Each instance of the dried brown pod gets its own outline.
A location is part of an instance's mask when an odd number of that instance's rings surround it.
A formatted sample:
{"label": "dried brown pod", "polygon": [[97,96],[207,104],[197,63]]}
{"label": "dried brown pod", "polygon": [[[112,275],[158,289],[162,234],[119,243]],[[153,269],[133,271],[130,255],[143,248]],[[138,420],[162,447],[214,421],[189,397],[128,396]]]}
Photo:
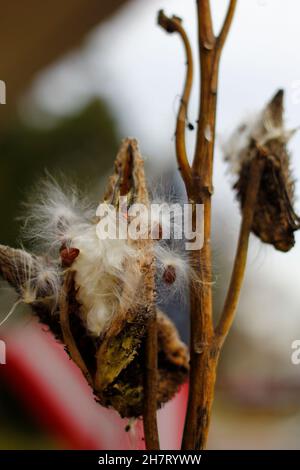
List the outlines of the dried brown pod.
{"label": "dried brown pod", "polygon": [[252,121],[240,126],[231,138],[225,150],[226,158],[231,164],[238,177],[234,187],[237,193],[237,197],[243,209],[245,200],[251,162],[256,158],[263,158],[265,163],[257,199],[252,227],[252,232],[264,242],[273,245],[276,249],[284,252],[289,251],[295,244],[294,233],[300,226],[300,220],[294,209],[294,182],[290,167],[290,157],[287,147],[288,142],[295,130],[289,131],[285,129],[283,114],[284,110],[283,106],[284,90],[279,90],[259,115]]}
{"label": "dried brown pod", "polygon": [[[130,241],[131,244],[137,244],[141,255],[134,261],[141,274],[135,287],[129,291],[125,282],[120,288],[121,295],[126,301],[120,301],[119,306],[108,326],[97,336],[89,331],[86,324],[87,308],[82,301],[80,279],[76,270],[81,253],[76,246],[72,247],[72,252],[63,252],[63,268],[60,272],[58,282],[54,283],[47,279],[47,274],[52,272],[43,258],[32,255],[24,251],[0,246],[0,274],[14,287],[21,298],[25,297],[27,290],[33,294],[28,296],[28,302],[42,323],[46,324],[58,340],[65,344],[67,352],[82,371],[93,390],[96,398],[103,406],[112,407],[119,412],[122,417],[137,417],[143,414],[143,374],[145,357],[145,338],[148,321],[155,312],[154,266],[151,239]],[[163,313],[157,311],[158,333],[158,384],[157,407],[170,400],[187,377],[188,371],[188,355],[186,346],[181,342],[174,325]],[[116,159],[114,174],[111,176],[104,199],[118,208],[120,197],[126,195],[130,205],[134,202],[149,204],[142,159],[136,141],[132,139],[125,139]],[[124,276],[130,276],[134,266],[124,264]],[[135,302],[132,297],[138,293],[139,302]],[[59,296],[55,291],[59,285]]]}

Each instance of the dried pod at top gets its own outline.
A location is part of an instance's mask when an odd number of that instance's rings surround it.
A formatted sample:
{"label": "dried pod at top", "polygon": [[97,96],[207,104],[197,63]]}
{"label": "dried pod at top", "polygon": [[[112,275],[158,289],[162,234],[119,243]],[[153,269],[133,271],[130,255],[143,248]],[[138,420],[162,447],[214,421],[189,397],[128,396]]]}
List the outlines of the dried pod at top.
{"label": "dried pod at top", "polygon": [[273,245],[276,249],[284,252],[289,251],[295,244],[294,233],[300,226],[300,220],[294,209],[294,181],[291,174],[290,163],[290,156],[287,149],[287,143],[296,130],[289,131],[285,129],[283,117],[283,106],[284,90],[279,90],[261,113],[239,127],[233,134],[224,148],[225,158],[230,164],[231,168],[238,178],[234,185],[242,209],[245,201],[251,161],[259,155],[266,159],[255,209],[252,230],[263,242]]}

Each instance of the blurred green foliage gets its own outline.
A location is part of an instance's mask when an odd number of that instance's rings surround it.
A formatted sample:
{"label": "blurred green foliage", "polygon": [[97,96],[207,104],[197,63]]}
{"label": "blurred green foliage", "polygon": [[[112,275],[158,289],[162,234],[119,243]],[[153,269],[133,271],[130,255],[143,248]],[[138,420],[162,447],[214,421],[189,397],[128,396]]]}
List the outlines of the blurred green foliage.
{"label": "blurred green foliage", "polygon": [[[22,203],[28,196],[33,188],[38,187],[39,179],[45,176],[45,169],[54,176],[62,174],[83,189],[88,189],[99,197],[101,189],[100,180],[109,170],[113,163],[119,143],[114,120],[107,106],[100,99],[95,99],[77,113],[54,120],[52,116],[41,115],[41,123],[38,127],[16,118],[9,127],[0,133],[0,209],[1,213],[0,236],[0,244],[18,245],[19,222],[15,218],[21,214]],[[1,381],[0,386],[0,449],[47,449],[57,447],[58,443],[52,441],[52,438],[42,431],[43,427],[24,406],[19,397],[15,396],[5,382]],[[1,299],[1,307],[5,312],[7,307]],[[51,122],[51,126],[44,126],[43,122]]]}
{"label": "blurred green foliage", "polygon": [[[117,150],[118,140],[114,120],[105,103],[96,98],[84,108],[75,114],[58,118],[50,127],[40,126],[36,127],[19,119],[15,119],[9,128],[0,134],[0,209],[1,213],[0,236],[0,243],[14,245],[18,232],[18,224],[16,216],[21,214],[21,204],[32,186],[36,186],[40,178],[44,176],[46,170],[55,176],[60,173],[78,183],[80,187],[94,188],[101,178],[109,169],[113,162]],[[49,121],[49,116],[44,115],[45,122]]]}

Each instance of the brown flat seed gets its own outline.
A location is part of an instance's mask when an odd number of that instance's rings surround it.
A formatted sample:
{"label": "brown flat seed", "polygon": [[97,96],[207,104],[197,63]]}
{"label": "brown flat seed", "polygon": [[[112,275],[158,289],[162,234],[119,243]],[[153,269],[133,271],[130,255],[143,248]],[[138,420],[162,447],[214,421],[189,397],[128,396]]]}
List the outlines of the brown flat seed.
{"label": "brown flat seed", "polygon": [[173,284],[176,280],[176,270],[174,266],[170,265],[168,265],[165,270],[163,274],[163,279],[165,283],[169,284]]}
{"label": "brown flat seed", "polygon": [[76,248],[70,248],[64,247],[60,250],[60,254],[62,262],[62,266],[65,267],[70,267],[78,256],[80,252],[80,250]]}

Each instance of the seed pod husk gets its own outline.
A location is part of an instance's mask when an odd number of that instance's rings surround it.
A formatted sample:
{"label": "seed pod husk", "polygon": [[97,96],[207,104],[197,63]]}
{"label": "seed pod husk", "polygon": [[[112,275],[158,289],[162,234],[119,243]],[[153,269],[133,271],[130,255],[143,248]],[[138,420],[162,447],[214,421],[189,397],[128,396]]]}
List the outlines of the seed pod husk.
{"label": "seed pod husk", "polygon": [[[245,201],[251,161],[259,156],[265,158],[265,163],[255,209],[252,228],[252,232],[264,242],[273,245],[277,250],[287,252],[293,247],[295,242],[294,233],[300,226],[300,220],[294,209],[294,181],[291,171],[290,157],[287,147],[288,141],[295,131],[287,131],[284,126],[283,113],[283,102],[284,94],[283,90],[279,90],[265,108],[252,127],[240,126],[234,137],[237,141],[242,137],[246,145],[239,148],[235,157],[235,163],[237,167],[238,181],[233,185],[242,209]],[[226,160],[231,160],[230,151],[226,156]]]}
{"label": "seed pod husk", "polygon": [[[71,247],[67,254],[75,254],[64,264],[61,276],[60,299],[57,306],[52,304],[51,284],[37,295],[36,301],[32,302],[32,309],[42,323],[47,325],[56,338],[63,343],[70,356],[81,370],[92,388],[96,398],[103,406],[115,408],[122,417],[137,417],[143,414],[143,390],[144,346],[147,324],[150,318],[156,311],[155,300],[154,265],[151,239],[130,241],[138,245],[141,255],[137,261],[142,275],[137,287],[139,298],[139,303],[128,303],[128,297],[133,294],[126,292],[126,284],[122,292],[127,301],[121,304],[108,327],[98,336],[93,335],[88,329],[84,320],[86,314],[81,299],[75,261],[80,254],[75,247]],[[189,367],[187,348],[180,340],[174,324],[161,312],[157,310],[158,338],[158,386],[157,407],[170,400],[187,377]],[[130,204],[135,202],[149,204],[143,164],[136,141],[132,139],[125,139],[122,144],[115,163],[115,170],[109,181],[104,199],[118,206],[120,196],[126,195]],[[26,279],[29,264],[32,277],[38,269],[40,258],[27,252],[0,245],[0,273],[20,295]],[[124,265],[125,272],[133,267]]]}

